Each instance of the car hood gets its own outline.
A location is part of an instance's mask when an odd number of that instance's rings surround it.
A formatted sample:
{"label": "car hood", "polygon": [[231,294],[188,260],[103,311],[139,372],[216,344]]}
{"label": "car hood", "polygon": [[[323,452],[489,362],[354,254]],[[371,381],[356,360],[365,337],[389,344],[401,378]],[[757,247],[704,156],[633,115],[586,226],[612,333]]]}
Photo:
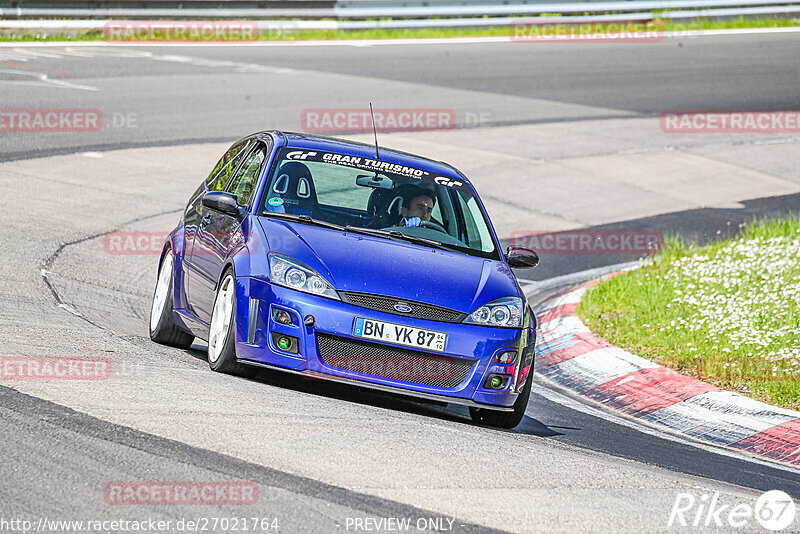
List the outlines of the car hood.
{"label": "car hood", "polygon": [[270,250],[297,259],[326,277],[338,291],[350,291],[384,295],[441,306],[470,314],[479,306],[500,297],[521,296],[514,275],[504,262],[435,249],[404,242],[339,231],[292,222],[260,217],[259,221],[268,239]]}

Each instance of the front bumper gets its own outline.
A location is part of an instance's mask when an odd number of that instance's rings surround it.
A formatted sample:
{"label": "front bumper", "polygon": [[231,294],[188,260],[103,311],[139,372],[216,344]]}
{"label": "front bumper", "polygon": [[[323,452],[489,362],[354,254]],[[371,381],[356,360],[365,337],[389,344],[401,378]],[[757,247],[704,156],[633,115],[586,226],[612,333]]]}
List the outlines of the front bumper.
{"label": "front bumper", "polygon": [[[527,329],[508,329],[426,320],[376,311],[274,285],[256,278],[242,277],[237,279],[237,355],[242,363],[281,370],[431,400],[509,411],[533,366],[534,331],[532,318],[526,315]],[[352,335],[356,317],[361,317],[446,333],[447,338],[443,354],[391,344],[357,339]],[[333,336],[345,346],[368,343],[380,354],[392,354],[391,365],[395,372],[373,372],[376,368],[332,364],[329,354],[322,354],[318,334],[329,340]],[[298,339],[295,353],[279,349],[274,342],[275,333]],[[495,390],[483,386],[488,374],[508,375],[503,389]],[[502,365],[494,362],[495,354],[516,349],[517,357],[512,365]],[[292,325],[281,324],[274,319],[272,311],[275,306],[288,311],[292,318]],[[462,369],[454,382],[450,374],[441,379],[435,373],[452,373],[453,369]],[[452,365],[420,365],[426,358],[438,363],[450,361]],[[310,326],[303,324],[306,316],[313,316],[314,324]]]}

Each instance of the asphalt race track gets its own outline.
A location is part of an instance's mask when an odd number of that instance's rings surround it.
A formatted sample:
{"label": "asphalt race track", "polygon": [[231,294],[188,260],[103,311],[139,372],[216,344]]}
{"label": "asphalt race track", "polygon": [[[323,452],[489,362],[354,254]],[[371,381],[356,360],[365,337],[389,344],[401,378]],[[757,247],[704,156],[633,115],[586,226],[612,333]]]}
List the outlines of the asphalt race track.
{"label": "asphalt race track", "polygon": [[[473,179],[503,239],[522,233],[588,228],[676,232],[702,241],[733,231],[747,218],[800,210],[800,133],[721,134],[668,133],[659,128],[659,115],[666,110],[800,110],[800,33],[666,38],[658,43],[483,43],[350,46],[0,47],[1,109],[81,108],[101,111],[102,129],[76,133],[0,131],[1,243],[0,356],[103,356],[111,361],[111,377],[93,382],[0,380],[0,519],[59,520],[154,519],[174,522],[216,517],[277,518],[283,532],[355,532],[364,518],[408,518],[421,530],[547,532],[729,531],[714,525],[683,529],[667,525],[677,494],[717,495],[721,504],[753,503],[764,490],[779,489],[800,499],[799,471],[668,435],[615,416],[538,379],[523,423],[511,432],[472,425],[464,408],[426,405],[360,389],[267,373],[250,381],[209,371],[202,341],[186,352],[151,344],[146,331],[157,257],[152,250],[126,255],[109,247],[108,232],[169,232],[177,222],[187,199],[232,140],[261,129],[302,130],[302,110],[375,107],[451,110],[456,129],[379,133],[381,144],[450,161]],[[104,488],[118,481],[246,481],[258,485],[257,504],[201,506],[114,506],[104,500]],[[638,254],[545,254],[539,269],[517,272],[534,301],[577,281],[563,276],[639,258]],[[736,532],[760,531],[754,521]],[[370,134],[348,132],[353,138],[370,140]]]}

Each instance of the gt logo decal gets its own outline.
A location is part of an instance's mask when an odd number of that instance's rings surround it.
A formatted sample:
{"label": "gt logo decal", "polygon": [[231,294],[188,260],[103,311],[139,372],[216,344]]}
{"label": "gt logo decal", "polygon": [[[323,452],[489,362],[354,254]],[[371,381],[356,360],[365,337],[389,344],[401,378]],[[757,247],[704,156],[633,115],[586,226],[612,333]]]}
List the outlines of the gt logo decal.
{"label": "gt logo decal", "polygon": [[448,187],[458,187],[464,184],[460,181],[455,180],[445,177],[441,176],[434,179],[435,183]]}
{"label": "gt logo decal", "polygon": [[304,160],[310,157],[316,156],[317,152],[312,151],[308,152],[300,151],[292,151],[294,152],[289,152],[286,156],[287,159],[296,160]]}

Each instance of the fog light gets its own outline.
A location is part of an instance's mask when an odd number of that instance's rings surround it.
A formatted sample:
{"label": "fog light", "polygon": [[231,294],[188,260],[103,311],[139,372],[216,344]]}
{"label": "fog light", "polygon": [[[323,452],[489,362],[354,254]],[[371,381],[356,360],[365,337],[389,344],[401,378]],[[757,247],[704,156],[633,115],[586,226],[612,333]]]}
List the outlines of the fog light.
{"label": "fog light", "polygon": [[516,360],[517,351],[515,350],[513,351],[505,351],[498,354],[495,358],[495,362],[505,365],[511,364]]}
{"label": "fog light", "polygon": [[274,319],[278,322],[285,325],[290,325],[293,323],[291,314],[287,311],[279,308],[273,308],[272,313]]}
{"label": "fog light", "polygon": [[484,382],[483,387],[489,389],[499,390],[504,388],[506,384],[508,379],[508,375],[489,374]]}
{"label": "fog light", "polygon": [[276,332],[272,332],[272,342],[279,350],[295,354],[299,353],[299,348],[298,339],[292,336],[281,334]]}

